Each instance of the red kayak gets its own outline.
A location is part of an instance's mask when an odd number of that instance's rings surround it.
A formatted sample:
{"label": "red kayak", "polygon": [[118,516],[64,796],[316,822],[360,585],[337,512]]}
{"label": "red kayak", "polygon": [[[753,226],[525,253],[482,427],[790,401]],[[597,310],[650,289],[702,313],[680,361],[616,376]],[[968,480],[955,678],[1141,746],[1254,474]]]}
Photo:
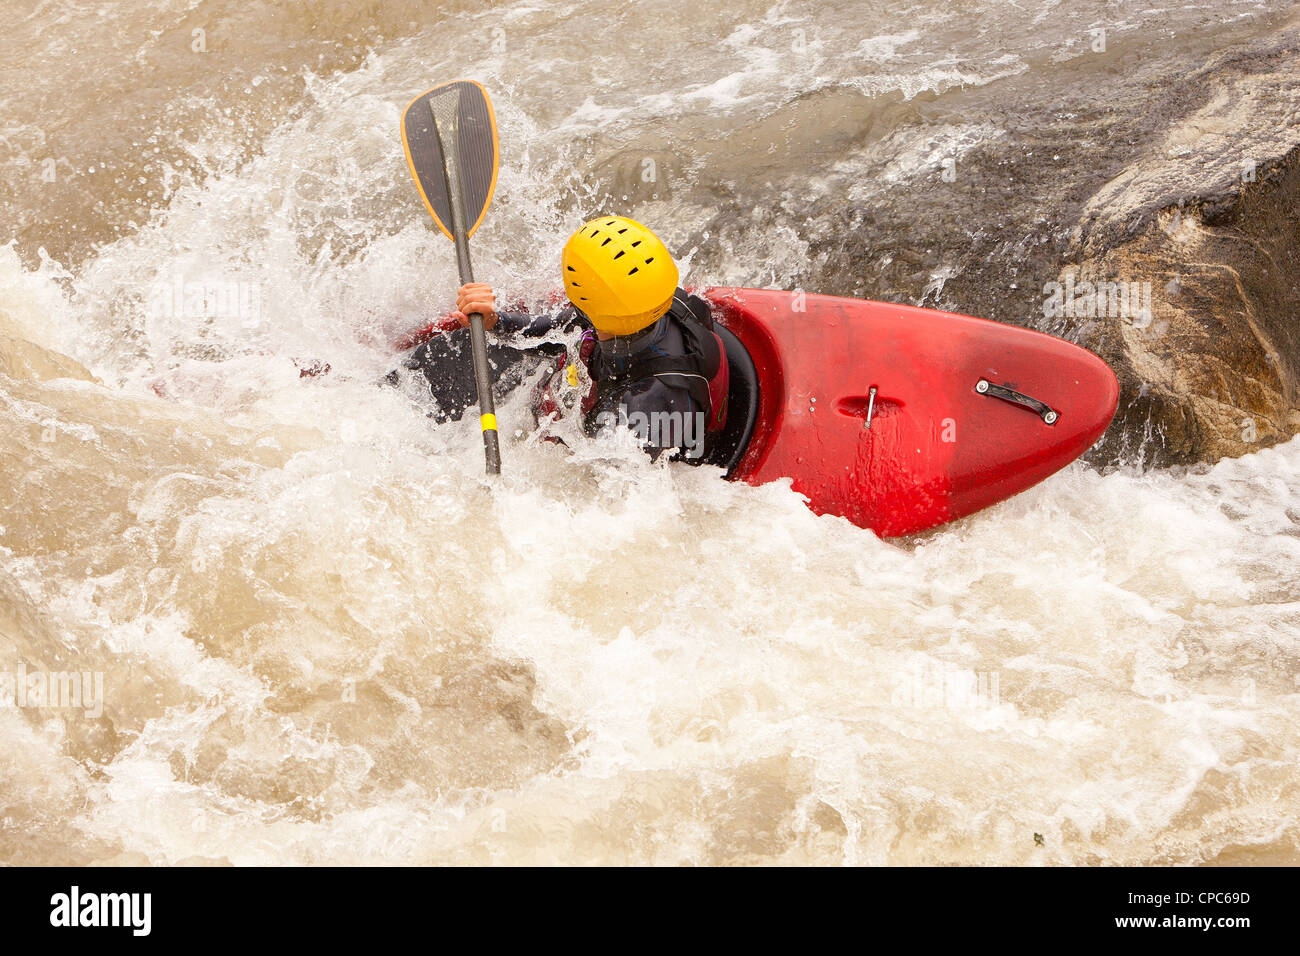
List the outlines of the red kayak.
{"label": "red kayak", "polygon": [[[712,287],[699,293],[712,304],[731,367],[726,429],[713,438],[707,460],[725,468],[727,477],[756,485],[787,477],[815,513],[841,516],[884,537],[911,534],[968,515],[1026,489],[1075,460],[1103,435],[1116,410],[1119,392],[1116,377],[1102,360],[1083,348],[1042,333],[967,316],[895,304],[768,290]],[[411,337],[403,347],[416,345],[445,328],[441,323]]]}
{"label": "red kayak", "polygon": [[[733,382],[751,376],[756,390],[749,436],[729,477],[757,484],[788,476],[816,513],[840,515],[885,537],[909,534],[965,516],[1026,489],[1075,460],[1103,435],[1115,412],[1120,389],[1112,370],[1090,351],[1041,333],[962,315],[895,304],[765,290],[714,287],[703,293],[737,342],[727,341]],[[728,414],[737,414],[746,403],[736,402]]]}

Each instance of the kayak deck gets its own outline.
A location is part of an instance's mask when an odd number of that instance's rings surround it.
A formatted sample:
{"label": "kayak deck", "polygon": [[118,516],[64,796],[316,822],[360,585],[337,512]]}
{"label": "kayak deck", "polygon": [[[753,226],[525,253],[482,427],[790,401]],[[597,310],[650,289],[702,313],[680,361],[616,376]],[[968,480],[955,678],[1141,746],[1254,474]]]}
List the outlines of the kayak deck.
{"label": "kayak deck", "polygon": [[[788,477],[816,513],[838,515],[886,537],[912,533],[965,516],[1031,487],[1078,457],[1105,432],[1118,403],[1118,383],[1107,365],[1087,350],[1041,333],[976,318],[902,305],[769,290],[713,288],[704,291],[720,324],[733,333],[749,354],[759,386],[747,448],[729,468],[729,477],[755,484]],[[730,415],[743,412],[734,390]]]}

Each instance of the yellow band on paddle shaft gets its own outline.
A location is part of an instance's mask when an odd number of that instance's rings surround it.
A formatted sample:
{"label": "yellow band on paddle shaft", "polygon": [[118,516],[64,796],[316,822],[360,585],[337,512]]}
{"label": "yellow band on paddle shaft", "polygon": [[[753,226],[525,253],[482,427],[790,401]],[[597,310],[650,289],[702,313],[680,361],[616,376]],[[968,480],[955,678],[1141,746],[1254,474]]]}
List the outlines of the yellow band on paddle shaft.
{"label": "yellow band on paddle shaft", "polygon": [[497,431],[497,425],[496,416],[493,414],[484,414],[480,416],[481,430],[485,431],[490,430]]}

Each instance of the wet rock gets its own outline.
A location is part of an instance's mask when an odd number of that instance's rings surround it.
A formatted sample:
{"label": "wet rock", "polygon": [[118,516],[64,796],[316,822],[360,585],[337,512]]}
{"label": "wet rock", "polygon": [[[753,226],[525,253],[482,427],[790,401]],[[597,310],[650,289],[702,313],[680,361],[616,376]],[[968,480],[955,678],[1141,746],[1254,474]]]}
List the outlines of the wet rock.
{"label": "wet rock", "polygon": [[1081,261],[1080,271],[1098,277],[1140,279],[1152,291],[1149,312],[1139,317],[1107,314],[1084,340],[1112,365],[1125,391],[1117,423],[1098,452],[1102,458],[1132,457],[1135,438],[1150,433],[1156,440],[1151,450],[1156,461],[1191,462],[1242,454],[1300,433],[1300,83],[1291,60],[1268,72],[1250,72],[1225,80],[1216,63],[1205,70],[1206,81],[1219,87],[1209,103],[1169,129],[1160,148],[1139,159],[1097,193],[1086,208],[1070,250]]}

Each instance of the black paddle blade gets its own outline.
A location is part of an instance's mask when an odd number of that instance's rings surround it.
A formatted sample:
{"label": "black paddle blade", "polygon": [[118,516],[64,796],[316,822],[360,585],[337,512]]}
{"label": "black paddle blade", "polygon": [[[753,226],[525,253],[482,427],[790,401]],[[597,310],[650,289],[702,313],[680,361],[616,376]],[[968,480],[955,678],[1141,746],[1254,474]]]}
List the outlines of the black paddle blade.
{"label": "black paddle blade", "polygon": [[[443,233],[455,241],[458,228],[465,239],[471,237],[483,220],[495,187],[499,163],[499,148],[494,114],[486,91],[478,82],[463,80],[437,86],[414,99],[403,111],[402,136],[408,165],[428,210]],[[463,216],[457,208],[456,198],[463,198]],[[448,144],[445,167],[443,144]],[[455,196],[457,183],[461,197]]]}

